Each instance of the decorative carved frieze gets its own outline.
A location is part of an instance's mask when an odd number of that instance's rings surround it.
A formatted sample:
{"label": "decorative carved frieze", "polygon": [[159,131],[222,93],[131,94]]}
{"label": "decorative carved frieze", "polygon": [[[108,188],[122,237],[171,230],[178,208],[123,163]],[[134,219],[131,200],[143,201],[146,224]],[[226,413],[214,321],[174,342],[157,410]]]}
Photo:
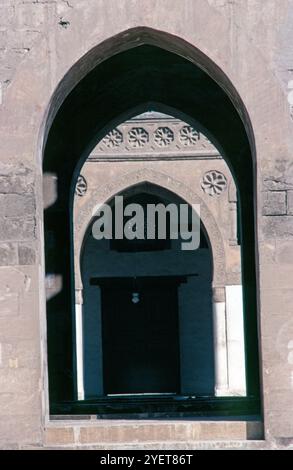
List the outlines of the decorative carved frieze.
{"label": "decorative carved frieze", "polygon": [[131,119],[123,123],[116,128],[112,129],[98,144],[88,159],[90,161],[97,161],[101,158],[113,157],[118,158],[132,157],[141,155],[166,156],[171,156],[178,155],[183,156],[220,157],[220,154],[213,144],[198,130],[183,121],[173,118],[169,116],[156,113],[147,113]]}

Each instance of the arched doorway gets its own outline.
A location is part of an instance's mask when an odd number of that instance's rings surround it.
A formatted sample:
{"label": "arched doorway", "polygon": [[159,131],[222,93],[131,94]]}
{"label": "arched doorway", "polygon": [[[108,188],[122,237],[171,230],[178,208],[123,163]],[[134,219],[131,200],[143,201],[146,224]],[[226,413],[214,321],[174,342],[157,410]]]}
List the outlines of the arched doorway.
{"label": "arched doorway", "polygon": [[[85,395],[89,398],[108,395],[181,395],[214,396],[213,320],[212,301],[212,257],[209,243],[202,230],[199,250],[181,251],[182,240],[160,239],[142,239],[96,240],[92,237],[92,223],[83,243],[81,264],[83,287],[84,351]],[[122,193],[124,204],[140,204],[142,208],[149,204],[162,204],[165,208],[172,204],[177,207],[184,202],[167,191],[149,184],[142,184]],[[93,336],[95,330],[95,347]]]}
{"label": "arched doorway", "polygon": [[[140,106],[148,110],[149,102],[162,104],[184,112],[191,122],[196,121],[199,125],[208,130],[209,137],[221,150],[233,173],[238,188],[241,219],[243,262],[242,269],[244,292],[246,343],[247,383],[249,395],[257,400],[259,391],[256,305],[255,278],[253,196],[254,192],[252,151],[247,133],[237,110],[228,96],[212,78],[194,63],[159,47],[142,45],[108,58],[89,73],[71,93],[61,106],[51,126],[45,151],[44,170],[57,176],[58,198],[53,205],[46,210],[45,223],[48,239],[47,247],[53,244],[55,253],[62,252],[62,257],[57,257],[48,256],[47,267],[49,273],[59,274],[63,280],[62,290],[48,301],[48,325],[49,347],[50,391],[53,400],[60,401],[74,398],[76,391],[74,386],[75,366],[72,339],[65,333],[72,330],[72,305],[74,301],[72,293],[73,274],[70,267],[70,247],[67,243],[71,236],[70,216],[72,196],[71,189],[71,182],[77,163],[82,155],[87,155],[89,151],[114,123],[125,118],[130,109]],[[68,353],[62,355],[62,361],[56,361],[56,348],[50,340],[50,335],[59,335],[59,343]],[[134,80],[135,86],[131,85],[130,76]],[[121,72],[117,81],[117,70]],[[70,158],[63,157],[70,154]]]}

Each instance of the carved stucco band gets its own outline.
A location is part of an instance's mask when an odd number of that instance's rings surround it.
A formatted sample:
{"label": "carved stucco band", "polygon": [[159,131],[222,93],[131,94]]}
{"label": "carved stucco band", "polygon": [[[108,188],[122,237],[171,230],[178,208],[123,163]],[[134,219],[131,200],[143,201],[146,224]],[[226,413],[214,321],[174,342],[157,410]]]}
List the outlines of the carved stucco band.
{"label": "carved stucco band", "polygon": [[75,260],[75,284],[76,288],[82,288],[82,284],[80,268],[80,255],[84,237],[95,213],[97,205],[111,200],[115,195],[124,191],[130,187],[142,183],[149,183],[170,191],[179,196],[189,204],[200,204],[201,212],[201,218],[206,230],[211,244],[213,259],[213,287],[221,287],[225,286],[226,280],[226,266],[224,246],[220,230],[213,216],[205,203],[196,193],[180,182],[163,173],[148,169],[144,169],[139,171],[126,174],[123,178],[106,185],[95,192],[88,203],[82,209],[74,222],[74,240],[76,253]]}
{"label": "carved stucco band", "polygon": [[106,155],[110,156],[126,154],[133,154],[138,155],[142,152],[156,154],[175,153],[186,154],[220,156],[219,152],[215,146],[203,133],[191,126],[178,119],[168,116],[164,119],[152,118],[146,119],[137,115],[137,117],[124,122],[112,130],[98,142],[88,159],[90,161],[94,161],[96,156],[102,156]]}

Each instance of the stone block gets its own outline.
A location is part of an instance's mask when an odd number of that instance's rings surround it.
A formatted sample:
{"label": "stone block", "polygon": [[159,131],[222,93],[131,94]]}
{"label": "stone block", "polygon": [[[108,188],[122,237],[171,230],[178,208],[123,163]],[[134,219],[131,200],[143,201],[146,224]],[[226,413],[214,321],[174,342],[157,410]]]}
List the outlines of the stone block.
{"label": "stone block", "polygon": [[291,407],[285,409],[276,411],[269,412],[265,417],[266,423],[266,437],[281,438],[287,438],[292,439],[293,435],[293,412]]}
{"label": "stone block", "polygon": [[0,194],[0,217],[23,217],[27,216],[34,215],[35,211],[35,201],[32,195],[8,194]]}
{"label": "stone block", "polygon": [[0,291],[4,294],[11,294],[15,293],[19,294],[26,295],[34,291],[38,291],[38,269],[34,266],[17,266],[6,267],[2,266],[0,269]]}
{"label": "stone block", "polygon": [[5,338],[5,342],[10,342],[14,340],[26,340],[38,338],[40,334],[38,312],[38,296],[34,293],[20,297],[21,301],[16,304],[14,314],[13,316],[11,311],[7,311],[7,315],[3,315],[2,307],[0,307],[1,314],[0,318],[0,325],[1,339]]}
{"label": "stone block", "polygon": [[3,317],[9,317],[18,315],[19,311],[19,297],[17,293],[0,291],[0,318]]}
{"label": "stone block", "polygon": [[45,434],[45,445],[64,445],[73,444],[74,442],[74,429],[71,427],[50,427],[46,429]]}
{"label": "stone block", "polygon": [[13,20],[14,14],[14,9],[12,5],[9,6],[8,4],[6,5],[0,6],[0,27],[6,27],[10,26]]}
{"label": "stone block", "polygon": [[261,439],[263,438],[263,423],[257,421],[253,422],[239,421],[233,422],[213,422],[201,423],[201,427],[200,440],[229,440],[234,438],[235,440],[240,439],[244,440]]}
{"label": "stone block", "polygon": [[268,192],[264,193],[264,197],[263,204],[262,214],[266,216],[286,215],[287,211],[287,204],[286,191],[270,191],[272,192]]}
{"label": "stone block", "polygon": [[[292,366],[288,365],[287,360],[282,360],[278,357],[279,360],[274,360],[274,367],[272,364],[272,359],[267,359],[272,356],[270,354],[265,357],[263,364],[263,368],[265,372],[264,383],[264,394],[271,394],[276,392],[280,392],[287,391],[290,395],[292,388]],[[276,356],[280,355],[279,348],[273,348],[273,349]],[[282,402],[280,402],[279,406],[282,406]],[[284,402],[283,406],[285,406]],[[288,350],[287,353],[288,356]]]}
{"label": "stone block", "polygon": [[16,265],[18,261],[17,250],[17,245],[12,243],[0,243],[0,266],[7,266]]}
{"label": "stone block", "polygon": [[33,217],[24,218],[20,217],[8,218],[4,217],[0,217],[0,241],[29,241],[35,239],[36,219]]}
{"label": "stone block", "polygon": [[[293,269],[293,264],[284,264],[280,265],[276,264],[269,264],[261,266],[260,273],[260,280],[261,288],[270,289],[292,289]],[[282,295],[280,291],[280,296]]]}
{"label": "stone block", "polygon": [[278,162],[270,162],[269,168],[263,168],[263,185],[266,190],[271,191],[284,191],[292,189],[293,191],[293,168],[292,161],[288,160],[278,160]]}
{"label": "stone block", "polygon": [[262,230],[264,235],[268,238],[274,238],[293,239],[293,216],[268,216],[263,218]]}
{"label": "stone block", "polygon": [[19,417],[26,412],[33,414],[37,414],[39,407],[40,397],[40,393],[37,388],[31,395],[27,395],[23,393],[0,393],[0,404],[1,414],[11,417],[12,416]]}
{"label": "stone block", "polygon": [[34,265],[36,261],[36,254],[35,250],[32,245],[24,244],[20,244],[18,247],[18,257],[19,265]]}
{"label": "stone block", "polygon": [[260,241],[258,246],[259,250],[259,255],[260,263],[264,265],[267,264],[272,264],[276,262],[276,240],[274,239],[267,239],[264,241]]}
{"label": "stone block", "polygon": [[286,407],[289,411],[290,410],[292,397],[291,396],[291,391],[287,389],[281,389],[279,390],[271,390],[273,391],[267,393],[266,396],[266,407],[272,411],[282,412]]}
{"label": "stone block", "polygon": [[[40,397],[39,384],[40,375],[40,371],[31,369],[21,368],[2,368],[0,371],[0,387],[1,393],[6,393],[14,394],[16,400],[18,395],[23,396],[28,398],[36,394]],[[33,403],[30,404],[34,407]]]}
{"label": "stone block", "polygon": [[277,240],[276,243],[276,260],[278,263],[285,264],[292,263],[293,265],[293,245],[292,241],[282,240]]}
{"label": "stone block", "polygon": [[31,169],[27,168],[22,165],[17,166],[9,164],[0,163],[0,194],[29,194],[33,192],[34,186],[34,175]]}
{"label": "stone block", "polygon": [[293,294],[293,285],[292,288],[284,288],[280,291],[279,289],[263,289],[262,294],[262,310],[265,316],[271,318],[272,315],[277,315],[279,318],[281,315],[287,317],[292,314]]}
{"label": "stone block", "polygon": [[179,433],[174,423],[168,423],[168,424],[161,422],[161,424],[136,424],[130,425],[121,423],[120,425],[88,426],[80,427],[80,442],[83,444],[101,442],[114,442],[118,443],[123,442],[142,442],[159,441],[186,440],[192,438],[192,425],[181,425]]}
{"label": "stone block", "polygon": [[220,441],[232,439],[234,440],[259,439],[263,439],[263,424],[259,421],[248,422],[244,421],[187,421],[179,423],[171,421],[167,423],[162,421],[155,424],[144,424],[137,422],[131,424],[109,425],[111,424],[81,426],[79,430],[79,439],[81,444],[112,443],[120,444],[124,443],[171,442],[179,442],[183,443],[210,440],[220,440]]}
{"label": "stone block", "polygon": [[0,362],[0,367],[4,368],[17,369],[21,369],[25,368],[30,369],[35,369],[40,366],[40,358],[39,349],[35,343],[32,339],[25,340],[19,339],[11,339],[9,343],[7,342],[0,342],[1,355]]}
{"label": "stone block", "polygon": [[278,389],[283,389],[291,386],[292,357],[293,350],[292,337],[293,322],[289,320],[285,321],[282,318],[279,320],[278,316],[274,315],[272,321],[268,327],[265,326],[265,322],[262,323],[262,329],[264,332],[262,336],[263,356],[263,363],[266,376],[271,376],[275,373],[279,375],[279,379],[273,386]]}
{"label": "stone block", "polygon": [[[262,310],[263,319],[262,324],[262,337],[263,339],[267,338],[271,341],[270,345],[273,351],[278,348],[278,353],[282,352],[283,359],[285,358],[284,354],[288,354],[288,347],[289,343],[293,340],[293,320],[291,317],[290,313],[281,310],[283,305],[282,298],[282,291],[279,294],[280,301],[278,307],[277,303],[279,298],[273,296],[269,297],[275,305],[270,307],[269,311],[266,311],[263,307]],[[272,361],[272,365],[274,365],[276,361]],[[279,357],[275,359],[281,359]]]}
{"label": "stone block", "polygon": [[50,3],[53,7],[55,2],[48,1],[44,2],[40,2],[28,3],[23,2],[17,5],[15,21],[20,25],[25,25],[23,26],[34,28],[41,28],[45,21],[46,17],[46,7],[50,7]]}
{"label": "stone block", "polygon": [[[41,443],[41,407],[40,400],[36,403],[38,406],[38,412],[32,413],[30,409],[27,409],[27,413],[23,412],[23,414],[14,416],[12,415],[6,415],[3,413],[0,414],[1,429],[0,427],[0,446],[3,448],[11,448],[12,444],[20,445],[25,443],[30,444],[34,443],[36,444]],[[13,401],[17,401],[17,396],[15,396]]]}

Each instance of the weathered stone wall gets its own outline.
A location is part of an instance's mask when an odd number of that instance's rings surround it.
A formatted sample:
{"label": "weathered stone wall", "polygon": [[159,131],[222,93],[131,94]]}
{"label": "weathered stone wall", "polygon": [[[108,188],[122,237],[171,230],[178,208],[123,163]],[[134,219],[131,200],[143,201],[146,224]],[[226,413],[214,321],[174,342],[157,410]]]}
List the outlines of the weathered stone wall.
{"label": "weathered stone wall", "polygon": [[165,31],[197,47],[229,77],[246,105],[256,139],[257,172],[258,270],[261,363],[264,397],[265,435],[269,442],[288,443],[293,437],[292,371],[293,331],[292,311],[293,295],[293,246],[292,175],[293,127],[289,117],[288,82],[292,79],[293,57],[292,1],[258,0],[125,0],[54,1],[48,0],[2,0],[0,7],[0,77],[1,87],[0,130],[0,340],[2,353],[0,367],[0,442],[2,446],[42,444],[45,418],[48,414],[47,394],[42,217],[41,164],[42,125],[52,94],[66,73],[86,52],[106,39],[127,29],[141,26]]}
{"label": "weathered stone wall", "polygon": [[[68,30],[77,24],[81,15],[90,21],[90,16],[98,17],[101,22],[107,27],[107,21],[115,21],[116,12],[123,9],[116,0],[87,1],[86,9],[84,0],[2,0],[0,7],[0,80],[3,93],[12,81],[16,71],[25,57],[38,42],[44,36],[52,53],[56,46],[56,35],[65,35]],[[235,63],[243,63],[244,58],[240,50],[241,46],[238,33],[239,28],[244,30],[252,44],[268,62],[281,82],[285,96],[289,93],[288,83],[293,79],[293,33],[292,29],[293,15],[293,3],[289,0],[282,0],[281,4],[275,0],[221,0],[205,0],[229,21],[231,46]],[[136,9],[142,15],[151,16],[155,4],[154,0],[147,2],[132,1],[128,2],[129,11]],[[185,21],[188,14],[187,2],[174,1],[174,12]],[[88,14],[93,8],[91,4],[95,4],[94,8],[96,15]],[[167,0],[161,0],[162,5]]]}

